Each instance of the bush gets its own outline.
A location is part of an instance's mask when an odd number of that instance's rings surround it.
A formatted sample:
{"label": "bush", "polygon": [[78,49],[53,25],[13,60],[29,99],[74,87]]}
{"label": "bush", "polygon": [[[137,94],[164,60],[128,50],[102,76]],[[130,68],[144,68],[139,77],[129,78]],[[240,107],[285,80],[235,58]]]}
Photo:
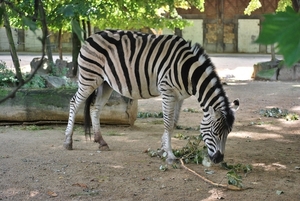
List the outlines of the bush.
{"label": "bush", "polygon": [[[37,74],[35,74],[32,79],[23,86],[23,88],[46,88],[46,83],[44,78]],[[24,76],[26,77],[25,78],[29,77],[29,74],[28,74]]]}
{"label": "bush", "polygon": [[[17,85],[18,81],[15,74],[13,70],[8,69],[8,68],[5,62],[0,60],[0,87],[13,87]],[[39,75],[36,74],[30,81],[23,86],[25,88],[45,88],[46,86],[45,80]],[[23,74],[21,75],[25,78],[29,77],[29,74]]]}
{"label": "bush", "polygon": [[5,62],[0,60],[0,86],[3,87],[10,87],[15,86],[17,81],[19,81],[16,78],[15,74],[12,70],[8,69]]}

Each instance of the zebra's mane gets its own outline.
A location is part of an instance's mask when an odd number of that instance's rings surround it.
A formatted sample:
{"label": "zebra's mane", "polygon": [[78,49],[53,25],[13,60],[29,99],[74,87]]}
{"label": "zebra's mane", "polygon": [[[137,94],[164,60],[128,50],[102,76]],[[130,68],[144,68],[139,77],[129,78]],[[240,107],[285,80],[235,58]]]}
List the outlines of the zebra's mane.
{"label": "zebra's mane", "polygon": [[205,55],[205,57],[208,57],[205,52],[204,48],[198,43],[195,43],[195,44],[191,46],[191,44],[189,41],[191,48],[192,52],[198,57],[202,56],[200,55]]}
{"label": "zebra's mane", "polygon": [[[233,113],[230,108],[229,105],[228,97],[227,97],[222,85],[221,81],[217,73],[216,73],[214,64],[212,63],[210,58],[206,53],[204,49],[199,43],[195,43],[194,45],[191,45],[191,41],[188,41],[191,50],[196,57],[199,58],[204,56],[204,57],[206,61],[209,60],[207,63],[208,64],[209,62],[209,67],[213,68],[212,69],[211,74],[213,74],[213,77],[215,77],[217,81],[215,82],[214,87],[220,89],[219,95],[223,96],[224,97],[223,101],[225,102],[225,108],[224,108],[226,112],[226,119],[227,125],[232,125],[234,120],[234,116]],[[206,110],[205,108],[204,110]]]}

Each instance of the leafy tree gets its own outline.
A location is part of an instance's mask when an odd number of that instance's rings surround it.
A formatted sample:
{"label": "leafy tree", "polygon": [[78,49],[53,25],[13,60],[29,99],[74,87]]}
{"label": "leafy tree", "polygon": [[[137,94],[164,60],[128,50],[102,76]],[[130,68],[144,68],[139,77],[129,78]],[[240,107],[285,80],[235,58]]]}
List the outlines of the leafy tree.
{"label": "leafy tree", "polygon": [[[282,54],[284,58],[284,62],[287,66],[291,66],[300,60],[300,39],[298,30],[300,30],[300,15],[299,11],[300,5],[300,0],[280,0],[278,3],[278,7],[275,14],[266,14],[265,19],[262,24],[262,29],[256,42],[262,44],[268,45],[272,45],[276,44],[276,48],[278,49],[278,53]],[[253,11],[261,6],[259,0],[251,0],[248,7],[245,10],[245,14],[249,14]]]}
{"label": "leafy tree", "polygon": [[[41,40],[42,46],[42,57],[40,62],[35,70],[25,79],[20,75],[18,75],[21,71],[19,65],[15,65],[15,69],[17,73],[18,82],[18,84],[15,89],[14,89],[4,98],[0,100],[0,104],[1,103],[10,98],[14,97],[16,92],[24,85],[30,81],[36,73],[38,69],[42,66],[42,62],[45,56],[46,39],[47,39],[48,34],[47,29],[48,31],[46,20],[46,18],[43,6],[41,0],[34,0],[38,2],[37,6],[38,5],[35,9],[36,12],[33,14],[36,14],[34,19],[39,21],[43,33],[42,37],[39,37],[40,42]],[[7,26],[6,29],[10,29],[10,25],[7,14],[9,10],[7,9],[7,5],[8,6],[13,10],[17,12],[23,20],[25,25],[26,25],[32,29],[34,29],[35,26],[31,22],[24,13],[17,9],[12,2],[8,1],[3,1],[1,2],[0,3],[1,7],[0,12],[0,22],[4,21],[5,26]],[[11,49],[11,53],[12,55],[16,54],[15,50]],[[8,38],[12,38],[11,33],[10,34],[8,30]],[[9,42],[11,43],[12,41],[11,48],[13,45],[13,40]],[[12,56],[12,60],[16,57]]]}

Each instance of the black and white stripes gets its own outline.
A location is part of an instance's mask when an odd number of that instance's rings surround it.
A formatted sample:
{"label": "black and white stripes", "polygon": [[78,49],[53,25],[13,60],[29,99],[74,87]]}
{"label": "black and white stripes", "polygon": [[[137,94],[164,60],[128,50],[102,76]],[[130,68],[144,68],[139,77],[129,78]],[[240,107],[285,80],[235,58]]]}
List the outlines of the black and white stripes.
{"label": "black and white stripes", "polygon": [[173,35],[158,35],[144,34],[130,31],[112,30],[107,30],[95,34],[88,38],[80,51],[78,62],[79,66],[79,87],[78,91],[74,96],[70,104],[70,114],[68,126],[66,132],[66,140],[64,144],[67,149],[72,149],[72,134],[75,114],[79,105],[83,102],[98,88],[102,92],[97,94],[95,101],[87,101],[88,107],[87,115],[91,115],[91,119],[95,135],[95,141],[100,142],[100,148],[108,147],[100,134],[99,113],[101,108],[106,102],[112,90],[113,89],[124,96],[134,99],[149,98],[161,95],[163,108],[165,130],[162,139],[162,149],[166,151],[170,162],[175,159],[171,149],[170,138],[174,126],[178,120],[178,115],[183,99],[193,95],[197,97],[200,105],[203,109],[204,113],[204,117],[201,125],[201,132],[209,149],[209,155],[214,162],[219,162],[223,157],[226,138],[231,129],[234,119],[234,111],[238,108],[239,102],[235,100],[234,109],[230,108],[229,103],[213,65],[210,59],[199,44],[192,45],[180,37]]}

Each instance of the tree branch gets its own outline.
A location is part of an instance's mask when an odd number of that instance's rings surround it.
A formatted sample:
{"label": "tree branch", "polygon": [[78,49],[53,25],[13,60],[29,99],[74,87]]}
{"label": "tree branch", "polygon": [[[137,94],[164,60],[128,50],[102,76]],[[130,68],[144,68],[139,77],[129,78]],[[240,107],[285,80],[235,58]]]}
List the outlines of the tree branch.
{"label": "tree branch", "polygon": [[[45,57],[45,49],[46,39],[48,34],[47,31],[47,27],[46,18],[43,6],[41,0],[39,0],[39,5],[42,12],[40,12],[40,19],[42,28],[42,32],[43,34],[42,38],[38,37],[42,44],[42,57],[37,67],[31,74],[23,83],[19,83],[19,85],[9,94],[4,98],[0,100],[0,104],[5,101],[11,98],[15,97],[15,95],[18,90],[32,79],[36,73],[42,66],[44,57]],[[3,2],[6,3],[6,1]]]}

